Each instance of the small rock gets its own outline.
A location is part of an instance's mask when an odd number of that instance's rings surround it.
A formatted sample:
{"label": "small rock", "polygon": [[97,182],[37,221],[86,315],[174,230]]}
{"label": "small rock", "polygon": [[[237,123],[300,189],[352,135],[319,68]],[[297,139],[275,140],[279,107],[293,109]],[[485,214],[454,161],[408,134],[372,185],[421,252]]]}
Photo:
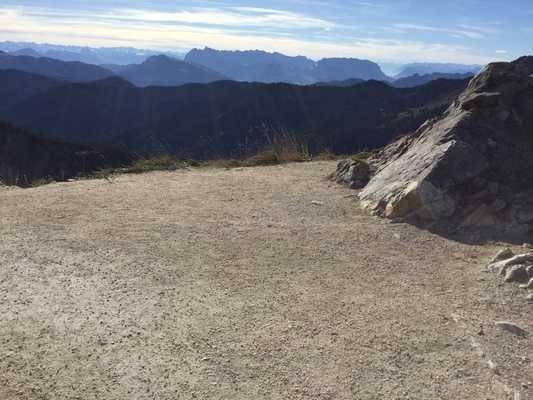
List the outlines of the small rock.
{"label": "small rock", "polygon": [[505,249],[500,250],[494,257],[491,261],[490,264],[500,261],[509,259],[513,257],[514,255],[513,251],[509,248],[505,248]]}
{"label": "small rock", "polygon": [[517,265],[510,268],[506,273],[505,278],[505,282],[523,282],[528,280],[528,276],[525,267],[521,265]]}
{"label": "small rock", "polygon": [[530,279],[529,283],[522,285],[520,285],[520,288],[525,289],[533,289],[533,279]]}
{"label": "small rock", "polygon": [[367,184],[370,179],[371,173],[371,167],[366,161],[360,160],[344,160],[338,163],[337,169],[333,176],[336,182],[342,184],[346,185],[353,189],[361,189]]}
{"label": "small rock", "polygon": [[526,273],[527,273],[529,278],[533,278],[533,265],[529,265],[531,266],[526,267]]}
{"label": "small rock", "polygon": [[510,322],[504,321],[497,321],[499,322],[495,322],[496,327],[504,331],[506,331],[515,335],[520,336],[525,336],[529,333],[517,325]]}
{"label": "small rock", "polygon": [[493,371],[495,374],[499,374],[499,372],[497,364],[492,361],[493,360],[488,360],[488,365],[489,369]]}
{"label": "small rock", "polygon": [[524,243],[522,246],[523,248],[528,249],[533,249],[533,245],[528,243]]}
{"label": "small rock", "polygon": [[319,201],[312,201],[311,204],[317,206],[323,206],[324,204],[323,202]]}
{"label": "small rock", "polygon": [[526,297],[526,301],[533,304],[533,294],[531,294]]}
{"label": "small rock", "polygon": [[525,400],[525,396],[521,391],[515,390],[513,400]]}

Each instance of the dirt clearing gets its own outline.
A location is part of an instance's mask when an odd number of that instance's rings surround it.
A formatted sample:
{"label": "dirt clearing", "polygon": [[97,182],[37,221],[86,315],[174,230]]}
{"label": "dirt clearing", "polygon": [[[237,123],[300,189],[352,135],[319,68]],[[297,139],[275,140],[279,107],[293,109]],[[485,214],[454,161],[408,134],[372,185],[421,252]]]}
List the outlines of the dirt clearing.
{"label": "dirt clearing", "polygon": [[281,166],[227,170],[211,169],[115,177],[111,179],[54,184],[28,190],[0,188],[0,399],[498,399],[512,398],[515,389],[533,398],[533,340],[497,330],[493,321],[510,320],[533,333],[532,306],[523,301],[527,293],[483,271],[485,265],[501,245],[473,246],[450,240],[406,224],[395,224],[361,214],[349,191],[323,179],[336,166],[331,161]]}

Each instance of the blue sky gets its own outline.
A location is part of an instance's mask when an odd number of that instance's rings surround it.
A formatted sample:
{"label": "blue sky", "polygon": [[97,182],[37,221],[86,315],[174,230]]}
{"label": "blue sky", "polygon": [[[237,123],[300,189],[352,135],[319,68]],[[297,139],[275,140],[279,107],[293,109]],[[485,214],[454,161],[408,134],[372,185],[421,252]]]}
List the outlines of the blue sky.
{"label": "blue sky", "polygon": [[207,46],[222,49],[260,49],[316,58],[335,56],[367,58],[377,61],[402,63],[420,61],[471,63],[484,63],[495,60],[508,60],[533,51],[533,0],[363,0],[273,0],[269,1],[243,0],[209,1],[129,0],[90,0],[2,0],[0,7],[0,40],[34,41],[61,44],[98,46],[125,46],[180,51]]}

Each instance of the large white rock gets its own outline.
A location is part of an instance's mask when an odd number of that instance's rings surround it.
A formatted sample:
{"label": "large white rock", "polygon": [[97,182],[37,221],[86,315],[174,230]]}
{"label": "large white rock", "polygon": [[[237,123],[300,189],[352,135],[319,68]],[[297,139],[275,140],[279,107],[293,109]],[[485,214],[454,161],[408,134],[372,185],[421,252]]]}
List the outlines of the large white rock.
{"label": "large white rock", "polygon": [[375,174],[359,194],[362,206],[370,212],[388,218],[414,218],[431,221],[452,220],[462,227],[488,228],[509,232],[526,232],[533,223],[533,80],[529,75],[533,59],[526,58],[513,63],[500,63],[490,64],[472,80],[465,91],[440,118],[426,122],[412,135],[401,139],[385,148],[376,158],[370,161],[377,170]]}

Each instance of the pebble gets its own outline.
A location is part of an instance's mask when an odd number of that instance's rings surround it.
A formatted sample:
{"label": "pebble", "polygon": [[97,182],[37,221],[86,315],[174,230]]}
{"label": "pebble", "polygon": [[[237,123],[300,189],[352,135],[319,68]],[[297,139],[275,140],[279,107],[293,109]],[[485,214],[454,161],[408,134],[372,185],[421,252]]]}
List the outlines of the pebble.
{"label": "pebble", "polygon": [[525,336],[529,333],[527,331],[515,324],[507,321],[498,321],[494,323],[499,329],[503,330],[518,336]]}
{"label": "pebble", "polygon": [[525,284],[518,286],[523,289],[533,289],[533,278],[526,284]]}
{"label": "pebble", "polygon": [[488,360],[488,365],[489,369],[493,371],[495,374],[499,374],[499,372],[497,364],[492,361],[493,360]]}

